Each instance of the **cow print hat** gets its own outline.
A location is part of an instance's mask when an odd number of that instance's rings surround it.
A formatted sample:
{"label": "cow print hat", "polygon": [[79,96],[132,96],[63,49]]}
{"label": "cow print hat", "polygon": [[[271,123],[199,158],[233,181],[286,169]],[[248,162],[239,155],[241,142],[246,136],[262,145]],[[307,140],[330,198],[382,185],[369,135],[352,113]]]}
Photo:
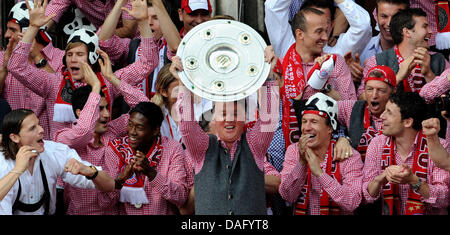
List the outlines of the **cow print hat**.
{"label": "cow print hat", "polygon": [[[30,23],[29,18],[29,12],[25,2],[24,1],[22,2],[16,3],[11,9],[8,16],[7,20],[16,23],[20,26],[21,30],[21,32],[26,32],[24,31],[28,29]],[[36,36],[36,40],[40,43],[44,45],[46,45],[52,41],[50,40],[52,40],[50,36],[46,31],[46,27],[45,25],[40,28],[40,29]],[[31,8],[35,7],[32,1],[28,1]]]}
{"label": "cow print hat", "polygon": [[327,114],[323,116],[329,116],[328,117],[329,119],[333,129],[335,132],[337,129],[337,125],[338,105],[336,101],[332,98],[324,94],[319,92],[310,97],[306,103],[305,110],[304,112],[308,110],[320,111],[319,112],[320,117],[321,115],[320,113],[323,112]]}
{"label": "cow print hat", "polygon": [[86,29],[79,29],[74,32],[69,38],[67,44],[71,43],[80,42],[84,43],[87,46],[88,50],[88,58],[91,65],[94,65],[97,61],[100,55],[96,52],[99,48],[99,41],[98,37],[93,31]]}

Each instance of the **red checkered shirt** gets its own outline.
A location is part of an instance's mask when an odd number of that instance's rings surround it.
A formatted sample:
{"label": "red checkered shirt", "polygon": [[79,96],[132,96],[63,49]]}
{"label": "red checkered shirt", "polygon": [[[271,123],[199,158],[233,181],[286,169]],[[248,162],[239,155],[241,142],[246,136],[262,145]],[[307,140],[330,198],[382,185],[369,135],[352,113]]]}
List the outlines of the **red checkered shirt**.
{"label": "red checkered shirt", "polygon": [[[12,52],[8,67],[15,78],[21,82],[25,86],[46,100],[47,110],[50,119],[53,119],[54,107],[63,77],[62,73],[51,74],[28,64],[27,60],[31,45],[31,43],[25,43],[20,41],[17,47]],[[143,38],[141,43],[143,46],[143,56],[139,58],[136,62],[124,68],[119,70],[114,73],[118,78],[134,86],[140,83],[156,66],[159,60],[157,57],[157,48],[153,43],[152,38]],[[63,128],[67,128],[71,126],[70,122],[61,123],[50,120],[50,136],[53,139],[55,132]],[[111,96],[111,102],[121,93],[107,81],[105,81],[106,85]]]}
{"label": "red checkered shirt", "polygon": [[[176,214],[177,208],[183,206],[188,196],[189,192],[186,183],[186,171],[185,167],[186,163],[185,159],[186,157],[181,145],[177,142],[161,136],[163,149],[161,160],[157,167],[157,176],[149,183],[147,176],[145,182],[144,189],[150,204],[144,204],[139,209],[129,203],[120,203],[120,214],[131,215],[165,215]],[[111,147],[107,147],[105,157],[105,169],[110,176],[114,178],[119,174],[119,158]],[[102,192],[103,202],[109,201],[111,207],[116,206],[119,200],[120,190],[113,192]]]}
{"label": "red checkered shirt", "polygon": [[[55,141],[66,144],[77,151],[81,159],[89,162],[97,166],[105,167],[104,160],[109,141],[122,136],[126,136],[126,129],[130,115],[126,114],[108,123],[108,131],[100,137],[101,146],[94,146],[94,135],[96,123],[99,117],[99,105],[101,97],[98,93],[91,93],[81,112],[76,124],[72,124],[72,128],[65,128],[55,133]],[[78,188],[73,187],[66,183],[64,187],[70,200],[68,205],[67,214],[74,215],[111,215],[118,214],[118,207],[103,207],[103,205],[111,205],[107,202],[100,202],[99,191],[95,190]],[[126,83],[122,81],[119,86],[119,88],[127,103],[131,108],[135,106],[140,102],[149,102],[148,98],[140,91]]]}
{"label": "red checkered shirt", "polygon": [[[70,5],[75,4],[77,7],[94,26],[98,28],[103,24],[106,18],[109,14],[113,8],[116,2],[115,0],[108,0],[104,3],[100,0],[92,0],[88,1],[84,0],[51,0],[46,9],[46,15],[57,14],[53,19],[57,24],[60,18]],[[126,19],[127,20],[134,19],[124,11],[122,14],[122,20]],[[131,10],[131,5],[128,0],[128,3],[124,6]]]}
{"label": "red checkered shirt", "polygon": [[[193,102],[191,102],[191,92],[187,91],[185,87],[180,87],[176,106],[180,116],[179,127],[182,134],[183,141],[187,149],[187,154],[191,157],[194,164],[194,168],[196,173],[200,172],[204,162],[206,152],[209,145],[209,136],[202,129],[199,125],[194,116]],[[262,172],[264,169],[264,160],[274,134],[274,132],[278,123],[278,108],[272,108],[272,105],[279,104],[279,100],[272,102],[273,97],[271,97],[273,84],[269,82],[268,84],[267,103],[267,110],[265,113],[270,115],[267,122],[263,122],[259,117],[255,124],[246,134],[247,141],[257,166]],[[231,161],[233,160],[240,137],[233,143],[231,151],[229,149]],[[223,147],[226,148],[224,143],[218,138]]]}
{"label": "red checkered shirt", "polygon": [[[351,214],[359,205],[362,199],[361,186],[363,176],[362,173],[363,164],[359,153],[353,149],[353,156],[341,162],[340,163],[340,170],[342,177],[342,183],[338,182],[329,175],[324,172],[326,167],[322,161],[321,166],[323,173],[319,178],[311,174],[311,191],[309,197],[308,210],[308,214],[315,215],[320,215],[320,195],[321,189],[325,190],[334,202],[338,204],[341,210],[340,214]],[[286,152],[285,159],[281,173],[281,183],[279,187],[279,192],[283,199],[291,203],[295,203],[307,179],[307,166],[302,166],[299,162],[298,144],[294,143],[289,146]]]}
{"label": "red checkered shirt", "polygon": [[[351,75],[350,71],[343,57],[338,54],[333,71],[326,84],[331,84],[333,88],[337,90],[340,94],[343,100],[357,100],[355,89]],[[304,89],[304,92],[301,99],[306,100],[310,98],[313,95],[320,91],[313,88],[307,83]],[[314,65],[314,62],[307,62],[309,63],[302,62],[304,74],[308,74],[311,69]],[[323,52],[322,55],[326,55]]]}
{"label": "red checkered shirt", "polygon": [[[5,100],[11,105],[12,110],[22,108],[31,109],[36,115],[40,121],[40,125],[44,128],[44,139],[50,139],[50,126],[49,128],[50,119],[46,108],[47,103],[43,98],[26,87],[15,78],[13,77],[12,73],[8,73],[5,82],[4,90],[2,95]],[[56,74],[59,73],[62,67],[62,58],[64,55],[64,51],[54,47],[50,42],[41,52],[41,53],[47,61],[50,66],[55,72]],[[0,54],[0,64],[3,64],[4,53],[3,50]],[[28,66],[32,66],[37,69],[33,64]],[[28,63],[28,59],[23,63]]]}
{"label": "red checkered shirt", "polygon": [[[353,107],[356,102],[356,100],[345,100],[343,101],[338,101],[338,120],[341,125],[345,125],[348,129],[350,125],[350,120],[352,112]],[[369,113],[370,117],[374,124],[376,130],[381,130],[382,126],[382,119],[378,117],[372,115],[369,110]]]}
{"label": "red checkered shirt", "polygon": [[[377,66],[376,58],[375,55],[368,59],[364,68],[363,75],[363,79],[362,77],[361,83],[357,90],[357,94],[358,98],[364,91],[365,87],[365,78],[366,78],[368,73],[373,67]],[[450,68],[450,64],[446,59],[445,61],[445,68],[448,69]],[[428,95],[426,94],[432,90],[429,89],[423,93],[421,91],[421,96],[425,95],[426,96]],[[446,72],[444,71],[442,74],[443,74]],[[436,79],[435,77],[434,81]],[[424,87],[426,85],[425,83]],[[439,76],[438,74],[437,76]]]}
{"label": "red checkered shirt", "polygon": [[[425,214],[447,214],[446,208],[448,203],[450,182],[450,173],[435,166],[434,162],[428,159],[427,178],[427,182],[429,186],[429,193],[430,197],[427,199],[422,198],[421,200],[425,205]],[[382,192],[380,189],[380,194],[373,198],[367,191],[369,183],[377,176],[383,173],[381,160],[382,152],[385,144],[388,137],[384,135],[379,135],[372,140],[367,149],[363,172],[364,172],[363,182],[362,186],[364,198],[367,203],[372,203],[379,198]],[[397,150],[397,147],[394,148],[395,158],[397,165],[405,163],[412,169],[414,155],[417,143],[417,137],[415,143],[411,145],[410,152],[407,158],[403,161]],[[410,186],[407,184],[399,184],[399,194],[401,214],[405,214],[405,208]],[[450,152],[449,140],[440,139],[441,143],[448,152]]]}

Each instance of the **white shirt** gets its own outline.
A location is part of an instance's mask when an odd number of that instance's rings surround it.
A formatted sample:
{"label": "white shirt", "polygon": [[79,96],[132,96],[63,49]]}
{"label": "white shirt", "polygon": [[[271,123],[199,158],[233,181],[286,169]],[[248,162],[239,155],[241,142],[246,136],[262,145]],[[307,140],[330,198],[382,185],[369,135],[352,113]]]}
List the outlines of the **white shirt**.
{"label": "white shirt", "polygon": [[[372,33],[371,28],[370,15],[366,10],[357,4],[350,0],[345,0],[343,3],[337,4],[345,16],[350,26],[346,33],[341,34],[335,46],[331,47],[327,45],[324,49],[324,52],[344,56],[347,52],[351,50],[353,54],[357,52],[360,53],[369,41]],[[289,17],[289,7],[291,3],[291,0],[265,0],[265,23],[270,41],[277,55],[281,58],[286,54],[289,48],[295,41],[290,24],[288,23]]]}
{"label": "white shirt", "polygon": [[[63,171],[68,160],[74,158],[78,161],[88,166],[93,165],[85,161],[82,161],[76,151],[64,144],[51,141],[44,141],[44,152],[39,154],[34,164],[33,175],[27,170],[20,176],[21,188],[21,194],[19,200],[24,203],[29,204],[37,203],[41,198],[44,193],[44,189],[40,169],[39,162],[42,161],[45,172],[50,193],[49,214],[54,214],[56,205],[56,181],[59,176],[66,182],[76,187],[82,188],[95,189],[94,183],[82,175],[74,175]],[[18,180],[0,203],[0,215],[13,215],[12,208],[18,194],[19,182]],[[10,159],[6,160],[3,153],[0,151],[0,179],[14,169],[15,161]],[[44,214],[44,205],[35,212],[29,212],[15,211],[14,214],[23,215],[40,215]],[[96,166],[99,171],[102,168]]]}
{"label": "white shirt", "polygon": [[180,143],[182,142],[182,137],[181,133],[177,124],[172,118],[168,110],[164,104],[161,108],[163,112],[164,119],[161,125],[160,131],[162,136],[165,136],[176,141]]}
{"label": "white shirt", "polygon": [[381,46],[380,43],[380,34],[382,33],[379,33],[379,34],[371,38],[367,45],[364,49],[362,53],[360,54],[360,58],[361,66],[364,67],[364,62],[371,57],[382,52],[383,51]]}

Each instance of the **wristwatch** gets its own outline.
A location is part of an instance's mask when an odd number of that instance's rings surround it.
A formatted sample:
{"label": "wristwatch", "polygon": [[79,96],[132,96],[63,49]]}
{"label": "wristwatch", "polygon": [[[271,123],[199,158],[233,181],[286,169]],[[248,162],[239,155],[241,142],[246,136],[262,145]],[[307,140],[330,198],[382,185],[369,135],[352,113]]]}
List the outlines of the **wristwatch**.
{"label": "wristwatch", "polygon": [[326,93],[330,92],[332,88],[331,84],[327,83],[329,84],[326,84],[324,88],[323,87],[322,92],[326,94]]}
{"label": "wristwatch", "polygon": [[423,182],[419,176],[418,178],[418,182],[414,184],[411,184],[411,186],[415,192],[417,192],[422,184],[423,184]]}
{"label": "wristwatch", "polygon": [[85,176],[88,180],[92,180],[96,178],[98,174],[98,171],[96,167],[92,165],[89,167],[95,171],[95,173],[91,176]]}
{"label": "wristwatch", "polygon": [[37,68],[41,68],[46,66],[47,64],[47,60],[45,59],[41,59],[38,64],[37,62],[35,65]]}

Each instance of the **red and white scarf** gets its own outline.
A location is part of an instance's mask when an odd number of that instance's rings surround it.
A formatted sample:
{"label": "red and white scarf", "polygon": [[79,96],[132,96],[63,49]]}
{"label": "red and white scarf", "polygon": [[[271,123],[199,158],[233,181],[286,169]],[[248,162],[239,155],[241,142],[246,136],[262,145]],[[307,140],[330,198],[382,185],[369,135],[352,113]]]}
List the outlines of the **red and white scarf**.
{"label": "red and white scarf", "polygon": [[[421,130],[416,137],[417,147],[415,150],[412,171],[412,173],[423,179],[423,181],[427,181],[427,171],[429,158],[428,155],[427,141],[425,136]],[[383,215],[400,215],[399,186],[398,184],[391,184],[389,181],[383,188],[383,206],[382,211]],[[417,193],[410,187],[406,204],[405,211],[405,215],[424,215],[424,205],[421,201],[421,195]],[[386,142],[383,148],[381,165],[383,170],[392,165],[396,165],[396,160],[394,151],[395,141],[392,137],[389,137]]]}
{"label": "red and white scarf", "polygon": [[[72,94],[76,89],[87,85],[87,83],[79,82],[75,82],[72,80],[70,72],[66,71],[62,72],[63,76],[59,89],[58,95],[55,102],[54,109],[53,121],[58,122],[75,122],[76,118],[73,112],[72,105]],[[104,94],[107,101],[110,107],[110,112],[112,107],[111,102],[111,98],[108,91],[106,84],[103,77],[100,72],[96,73],[101,85],[101,89]]]}
{"label": "red and white scarf", "polygon": [[[426,82],[424,76],[421,72],[421,70],[420,65],[416,65],[415,69],[413,71],[409,76],[408,78],[403,80],[403,87],[405,92],[415,92],[419,93],[421,89],[425,84]],[[401,55],[399,49],[397,45],[395,45],[394,48],[398,62],[399,66],[404,60],[404,59]]]}
{"label": "red and white scarf", "polygon": [[377,131],[371,124],[371,118],[368,106],[368,104],[367,103],[365,109],[364,114],[364,118],[363,123],[365,131],[363,133],[357,147],[357,151],[361,154],[361,158],[364,164],[366,153],[368,146],[373,138],[381,134],[382,133],[381,131]]}
{"label": "red and white scarf", "polygon": [[[121,190],[120,197],[120,202],[128,202],[134,205],[139,204],[148,204],[149,202],[144,190],[145,180],[146,177],[145,174],[139,172],[133,174],[133,176],[126,180]],[[129,163],[132,158],[136,155],[135,151],[129,144],[129,136],[124,137],[115,139],[109,142],[109,145],[120,158],[119,169],[121,173]],[[163,148],[161,144],[161,137],[158,136],[152,145],[146,156],[150,163],[150,167],[156,168],[160,162],[162,155]]]}
{"label": "red and white scarf", "polygon": [[[296,202],[294,214],[297,215],[306,215],[308,210],[308,206],[311,189],[311,171],[308,164],[307,179]],[[336,140],[331,140],[328,151],[325,157],[324,162],[326,166],[325,173],[329,175],[335,179],[339,182],[341,182],[340,165],[338,161],[332,161],[333,157],[333,150],[336,143]],[[326,191],[322,187],[320,197],[320,215],[337,215],[340,213],[340,209],[338,205],[333,201]]]}
{"label": "red and white scarf", "polygon": [[282,101],[282,128],[285,141],[285,145],[286,149],[290,145],[298,141],[299,137],[299,125],[291,99],[295,98],[303,93],[309,79],[313,75],[316,70],[320,70],[321,66],[317,63],[310,70],[306,77],[303,68],[301,57],[296,50],[296,43],[293,43],[287,52],[282,63],[284,85],[280,89],[280,93]]}

